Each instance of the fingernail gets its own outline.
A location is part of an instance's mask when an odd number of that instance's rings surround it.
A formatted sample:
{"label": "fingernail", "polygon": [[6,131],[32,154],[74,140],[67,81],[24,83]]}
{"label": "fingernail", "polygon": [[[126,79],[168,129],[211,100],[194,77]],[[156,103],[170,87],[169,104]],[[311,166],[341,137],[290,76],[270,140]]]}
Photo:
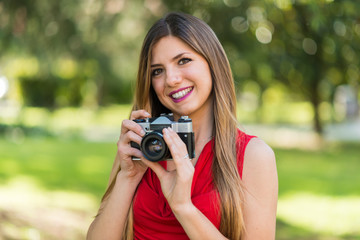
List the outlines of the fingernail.
{"label": "fingernail", "polygon": [[145,135],[145,131],[143,130],[140,131],[141,136],[144,136]]}

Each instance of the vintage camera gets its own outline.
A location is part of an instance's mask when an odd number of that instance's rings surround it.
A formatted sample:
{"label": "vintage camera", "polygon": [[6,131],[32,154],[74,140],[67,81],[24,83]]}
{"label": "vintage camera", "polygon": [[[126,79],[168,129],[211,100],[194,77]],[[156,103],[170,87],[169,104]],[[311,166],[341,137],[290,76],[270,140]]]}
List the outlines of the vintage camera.
{"label": "vintage camera", "polygon": [[[135,148],[140,149],[144,156],[149,160],[155,162],[162,160],[172,159],[170,151],[163,137],[162,131],[164,128],[171,127],[175,131],[186,145],[190,160],[195,157],[194,134],[192,128],[192,120],[187,116],[183,116],[176,122],[174,119],[172,114],[161,114],[160,117],[154,118],[139,119],[133,120],[137,123],[142,127],[145,132],[144,138],[143,136],[140,146],[134,142],[130,142],[131,146]],[[141,160],[138,158],[132,157],[133,160]]]}

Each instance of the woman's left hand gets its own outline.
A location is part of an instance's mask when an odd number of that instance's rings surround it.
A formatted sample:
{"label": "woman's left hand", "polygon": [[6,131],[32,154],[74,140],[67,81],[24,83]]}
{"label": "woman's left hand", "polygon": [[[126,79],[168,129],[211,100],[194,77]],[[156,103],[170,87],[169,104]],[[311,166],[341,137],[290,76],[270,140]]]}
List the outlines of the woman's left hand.
{"label": "woman's left hand", "polygon": [[176,168],[172,171],[168,171],[161,166],[158,162],[151,162],[144,158],[141,159],[145,164],[153,170],[158,177],[160,181],[163,193],[173,211],[181,211],[181,209],[188,206],[192,204],[191,199],[191,193],[192,181],[195,169],[188,155],[187,149],[185,144],[177,134],[170,128],[164,128],[163,131],[163,136],[166,143],[170,151]]}

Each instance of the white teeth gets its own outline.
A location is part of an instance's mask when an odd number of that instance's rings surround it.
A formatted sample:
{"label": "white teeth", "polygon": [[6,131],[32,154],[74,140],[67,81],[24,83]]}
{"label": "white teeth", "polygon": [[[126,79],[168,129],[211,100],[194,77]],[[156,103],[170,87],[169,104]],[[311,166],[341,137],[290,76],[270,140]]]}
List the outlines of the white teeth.
{"label": "white teeth", "polygon": [[192,90],[192,87],[188,87],[190,88],[185,89],[174,94],[172,94],[172,96],[174,99],[178,99],[183,97],[189,92]]}

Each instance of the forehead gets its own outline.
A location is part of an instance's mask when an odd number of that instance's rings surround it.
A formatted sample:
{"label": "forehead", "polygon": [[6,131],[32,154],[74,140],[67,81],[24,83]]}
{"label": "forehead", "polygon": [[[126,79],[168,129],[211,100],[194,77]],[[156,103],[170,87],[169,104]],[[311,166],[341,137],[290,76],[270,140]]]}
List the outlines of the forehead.
{"label": "forehead", "polygon": [[153,46],[151,57],[151,62],[153,63],[159,61],[165,60],[173,57],[185,52],[196,53],[189,45],[179,38],[177,37],[171,36],[167,36],[162,38]]}

